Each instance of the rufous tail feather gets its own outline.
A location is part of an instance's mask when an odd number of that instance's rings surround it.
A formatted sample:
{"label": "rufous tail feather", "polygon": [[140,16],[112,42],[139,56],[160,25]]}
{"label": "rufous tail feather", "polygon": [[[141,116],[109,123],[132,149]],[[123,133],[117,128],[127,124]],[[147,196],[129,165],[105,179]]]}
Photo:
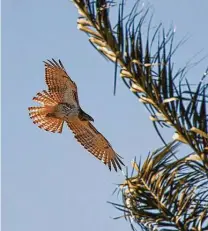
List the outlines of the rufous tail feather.
{"label": "rufous tail feather", "polygon": [[30,107],[28,108],[30,117],[33,121],[33,123],[38,125],[38,127],[51,132],[56,132],[60,133],[62,132],[63,124],[64,121],[62,119],[56,118],[47,115],[53,113],[58,103],[57,101],[53,99],[53,97],[46,91],[41,92],[37,93],[36,97],[33,98],[33,100],[41,104],[42,104],[42,106]]}

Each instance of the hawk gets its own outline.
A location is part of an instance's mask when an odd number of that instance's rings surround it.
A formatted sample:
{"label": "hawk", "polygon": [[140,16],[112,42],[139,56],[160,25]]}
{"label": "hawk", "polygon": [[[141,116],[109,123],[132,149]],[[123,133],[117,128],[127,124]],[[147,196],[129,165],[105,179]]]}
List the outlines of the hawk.
{"label": "hawk", "polygon": [[94,120],[91,116],[84,112],[80,106],[78,96],[77,87],[74,81],[70,77],[67,73],[61,61],[56,62],[53,58],[52,61],[48,60],[45,64],[45,80],[48,87],[48,91],[45,90],[41,92],[37,93],[36,97],[33,98],[33,100],[41,104],[41,106],[29,107],[29,115],[32,120],[34,124],[37,124],[39,128],[52,132],[62,133],[64,121],[72,131],[77,141],[81,143],[87,150],[111,169],[112,165],[117,172],[117,169],[121,169],[121,165],[124,165],[122,161],[120,156],[114,151],[111,145],[105,137],[95,128],[91,122],[94,122]]}

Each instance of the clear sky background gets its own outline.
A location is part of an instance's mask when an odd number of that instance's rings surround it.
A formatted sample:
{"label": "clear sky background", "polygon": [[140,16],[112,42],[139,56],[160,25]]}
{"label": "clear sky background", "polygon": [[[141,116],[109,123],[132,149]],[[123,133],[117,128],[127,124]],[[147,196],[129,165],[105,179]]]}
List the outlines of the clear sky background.
{"label": "clear sky background", "polygon": [[[69,0],[37,0],[33,1],[19,0],[4,0],[2,4],[2,77],[2,163],[3,188],[2,193],[2,231],[67,231],[71,230],[76,231],[86,230],[95,231],[117,230],[122,231],[130,230],[129,224],[123,219],[115,220],[111,219],[122,214],[105,201],[112,201],[120,203],[118,197],[112,195],[116,183],[121,183],[124,179],[122,173],[110,172],[107,167],[94,158],[75,141],[71,132],[66,126],[62,134],[51,134],[40,129],[32,123],[28,115],[27,107],[34,105],[32,98],[38,92],[46,88],[44,81],[44,66],[42,61],[50,58],[61,59],[72,78],[78,85],[80,102],[84,110],[94,118],[97,129],[102,132],[111,143],[116,151],[123,157],[127,166],[135,156],[145,158],[148,152],[162,145],[148,118],[148,114],[135,96],[129,92],[120,79],[117,86],[117,95],[113,97],[113,79],[114,67],[110,62],[106,62],[93,48],[89,43],[86,35],[76,29],[77,10]],[[155,13],[153,21],[155,25],[162,21],[167,29],[171,23],[177,28],[176,35],[177,42],[188,33],[192,37],[178,51],[174,59],[177,66],[183,66],[194,54],[203,49],[201,56],[208,54],[208,32],[207,28],[208,16],[208,1],[180,0],[171,1],[163,0],[149,1]],[[189,76],[196,82],[200,79],[208,63],[207,58],[190,72]],[[172,130],[166,131],[167,137],[172,137]]]}

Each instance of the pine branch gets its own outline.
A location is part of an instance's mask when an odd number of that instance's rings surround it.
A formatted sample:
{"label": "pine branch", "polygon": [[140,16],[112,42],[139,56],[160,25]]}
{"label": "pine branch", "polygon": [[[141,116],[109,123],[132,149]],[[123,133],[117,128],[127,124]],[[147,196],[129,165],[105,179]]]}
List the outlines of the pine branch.
{"label": "pine branch", "polygon": [[[177,230],[185,231],[190,230],[207,230],[208,216],[207,202],[203,199],[208,197],[207,189],[208,181],[206,177],[196,173],[187,163],[188,162],[197,166],[196,157],[198,155],[193,155],[176,161],[172,154],[179,145],[174,142],[165,147],[157,150],[148,156],[142,167],[134,162],[132,164],[137,173],[136,176],[127,177],[125,182],[119,186],[123,197],[123,205],[112,203],[114,206],[124,212],[125,217],[133,219],[136,224],[141,224],[149,230]],[[199,189],[204,192],[199,193]],[[201,184],[204,179],[203,185]]]}
{"label": "pine branch", "polygon": [[[137,1],[131,12],[126,16],[124,16],[124,0],[118,7],[118,22],[116,26],[112,27],[109,13],[113,3],[112,1],[100,0],[95,1],[85,0],[73,0],[74,4],[76,5],[81,16],[77,21],[79,29],[85,32],[89,35],[89,40],[95,49],[106,58],[114,63],[116,67],[120,66],[120,75],[125,84],[139,99],[139,101],[143,103],[150,113],[150,119],[155,124],[171,127],[175,129],[174,139],[189,145],[200,157],[204,165],[205,171],[208,169],[208,115],[207,111],[208,101],[208,86],[201,81],[194,92],[186,78],[186,90],[184,86],[184,79],[189,66],[187,66],[174,73],[172,61],[172,57],[177,49],[185,41],[182,41],[173,49],[174,30],[169,30],[167,34],[161,28],[160,24],[152,34],[151,25],[151,18],[146,32],[145,33],[144,25],[150,9],[143,9],[139,12],[136,12],[140,2]],[[155,44],[158,44],[155,53],[154,50]],[[203,77],[205,79],[208,70]],[[116,82],[116,71],[115,73],[115,84]],[[179,83],[175,84],[178,79]]]}

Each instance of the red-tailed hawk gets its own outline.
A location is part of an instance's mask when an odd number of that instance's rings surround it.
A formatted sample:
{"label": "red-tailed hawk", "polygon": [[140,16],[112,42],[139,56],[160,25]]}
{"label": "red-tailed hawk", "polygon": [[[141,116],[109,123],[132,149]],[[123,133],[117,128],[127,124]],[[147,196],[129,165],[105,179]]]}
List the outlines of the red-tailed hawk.
{"label": "red-tailed hawk", "polygon": [[88,151],[100,160],[111,169],[112,164],[116,172],[118,168],[121,169],[121,165],[124,165],[122,161],[120,156],[115,152],[110,144],[101,133],[99,133],[90,121],[94,121],[93,118],[83,111],[80,106],[78,98],[77,87],[75,83],[68,75],[61,61],[57,62],[53,59],[52,61],[45,62],[45,80],[48,87],[48,91],[44,91],[40,93],[37,93],[37,96],[33,98],[33,100],[43,105],[39,107],[29,107],[29,114],[34,124],[36,124],[41,128],[47,131],[61,133],[63,126],[64,122],[66,122],[68,126],[72,131],[77,141],[81,143]]}

